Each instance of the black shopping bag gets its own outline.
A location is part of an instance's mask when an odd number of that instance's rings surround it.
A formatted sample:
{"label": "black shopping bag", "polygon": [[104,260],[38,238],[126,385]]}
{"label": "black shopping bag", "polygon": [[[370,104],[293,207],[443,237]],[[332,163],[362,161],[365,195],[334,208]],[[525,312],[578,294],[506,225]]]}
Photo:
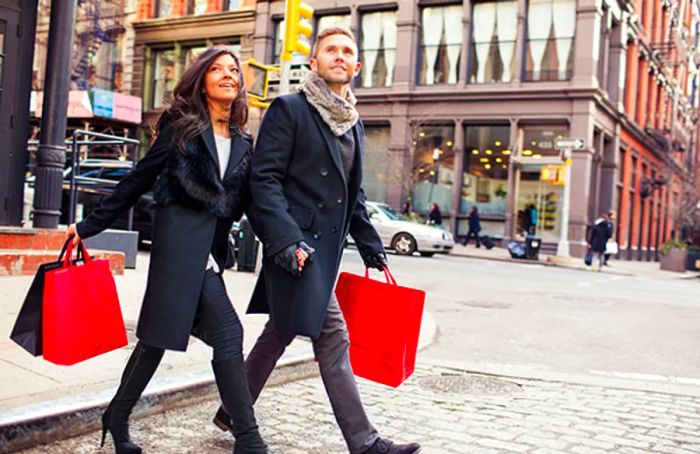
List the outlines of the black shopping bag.
{"label": "black shopping bag", "polygon": [[585,256],[584,261],[585,265],[587,266],[591,266],[593,262],[593,252],[589,250],[588,250]]}
{"label": "black shopping bag", "polygon": [[11,333],[10,338],[23,348],[33,355],[38,356],[42,355],[42,308],[45,277],[45,273],[50,270],[58,268],[62,265],[62,258],[65,252],[68,242],[66,242],[63,247],[58,260],[40,265],[23,303]]}

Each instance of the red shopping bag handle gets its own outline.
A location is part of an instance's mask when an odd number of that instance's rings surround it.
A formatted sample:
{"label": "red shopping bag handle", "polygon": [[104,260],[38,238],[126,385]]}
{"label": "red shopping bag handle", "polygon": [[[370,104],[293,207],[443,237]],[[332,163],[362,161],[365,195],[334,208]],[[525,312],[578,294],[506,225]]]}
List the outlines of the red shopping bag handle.
{"label": "red shopping bag handle", "polygon": [[[398,284],[397,283],[395,279],[391,273],[388,267],[389,266],[385,266],[383,270],[387,283],[388,283],[395,286]],[[369,278],[369,268],[366,267],[365,272],[365,278]]]}
{"label": "red shopping bag handle", "polygon": [[[71,237],[66,240],[66,244],[63,249],[59,258],[59,262],[63,256],[63,266],[66,267],[70,266],[74,263],[82,258],[84,263],[88,263],[92,260],[87,252],[82,240],[79,240],[78,245],[78,249],[77,256],[75,261],[72,260],[73,248],[73,238]],[[65,256],[62,255],[65,249]]]}

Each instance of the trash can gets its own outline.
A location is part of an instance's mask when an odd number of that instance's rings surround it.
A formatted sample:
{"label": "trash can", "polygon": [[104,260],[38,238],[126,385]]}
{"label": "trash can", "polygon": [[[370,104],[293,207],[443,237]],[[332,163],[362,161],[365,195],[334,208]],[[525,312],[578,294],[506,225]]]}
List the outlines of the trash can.
{"label": "trash can", "polygon": [[532,236],[528,236],[526,239],[526,249],[525,253],[526,257],[524,258],[531,260],[538,260],[539,251],[541,243],[540,238]]}
{"label": "trash can", "polygon": [[256,265],[259,246],[259,242],[255,236],[248,220],[245,219],[240,222],[240,228],[236,236],[237,249],[237,255],[238,271],[251,272],[255,272]]}

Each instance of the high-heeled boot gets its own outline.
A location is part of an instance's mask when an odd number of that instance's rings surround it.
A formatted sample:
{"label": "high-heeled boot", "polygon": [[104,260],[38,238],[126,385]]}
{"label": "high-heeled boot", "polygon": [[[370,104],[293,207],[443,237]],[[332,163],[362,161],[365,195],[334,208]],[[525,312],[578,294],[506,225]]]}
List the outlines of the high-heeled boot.
{"label": "high-heeled boot", "polygon": [[120,385],[113,399],[102,416],[102,433],[101,446],[104,446],[106,435],[108,430],[113,438],[116,454],[141,454],[142,450],[140,446],[131,440],[129,433],[129,424],[128,420],[132,410],[155,372],[162,358],[164,350],[138,342],[128,361],[123,373]]}
{"label": "high-heeled boot", "polygon": [[230,415],[233,423],[232,433],[236,439],[233,454],[267,454],[268,450],[260,435],[256,421],[249,393],[242,353],[239,353],[230,358],[212,361],[212,366],[222,402]]}

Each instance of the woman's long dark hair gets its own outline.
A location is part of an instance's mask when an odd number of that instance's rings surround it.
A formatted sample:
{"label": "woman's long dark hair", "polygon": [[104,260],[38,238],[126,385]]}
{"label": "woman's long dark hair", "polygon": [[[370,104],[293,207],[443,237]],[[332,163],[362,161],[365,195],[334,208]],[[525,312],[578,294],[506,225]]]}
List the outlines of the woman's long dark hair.
{"label": "woman's long dark hair", "polygon": [[238,95],[233,101],[229,123],[231,130],[239,134],[246,134],[244,128],[248,119],[247,94],[240,61],[230,48],[222,45],[216,45],[203,52],[185,71],[174,89],[172,102],[159,118],[156,128],[159,133],[167,117],[174,133],[173,142],[177,149],[182,152],[186,149],[187,143],[200,134],[210,125],[211,121],[205,96],[203,92],[204,78],[211,64],[219,57],[226,54],[232,56],[239,70],[239,80]]}

